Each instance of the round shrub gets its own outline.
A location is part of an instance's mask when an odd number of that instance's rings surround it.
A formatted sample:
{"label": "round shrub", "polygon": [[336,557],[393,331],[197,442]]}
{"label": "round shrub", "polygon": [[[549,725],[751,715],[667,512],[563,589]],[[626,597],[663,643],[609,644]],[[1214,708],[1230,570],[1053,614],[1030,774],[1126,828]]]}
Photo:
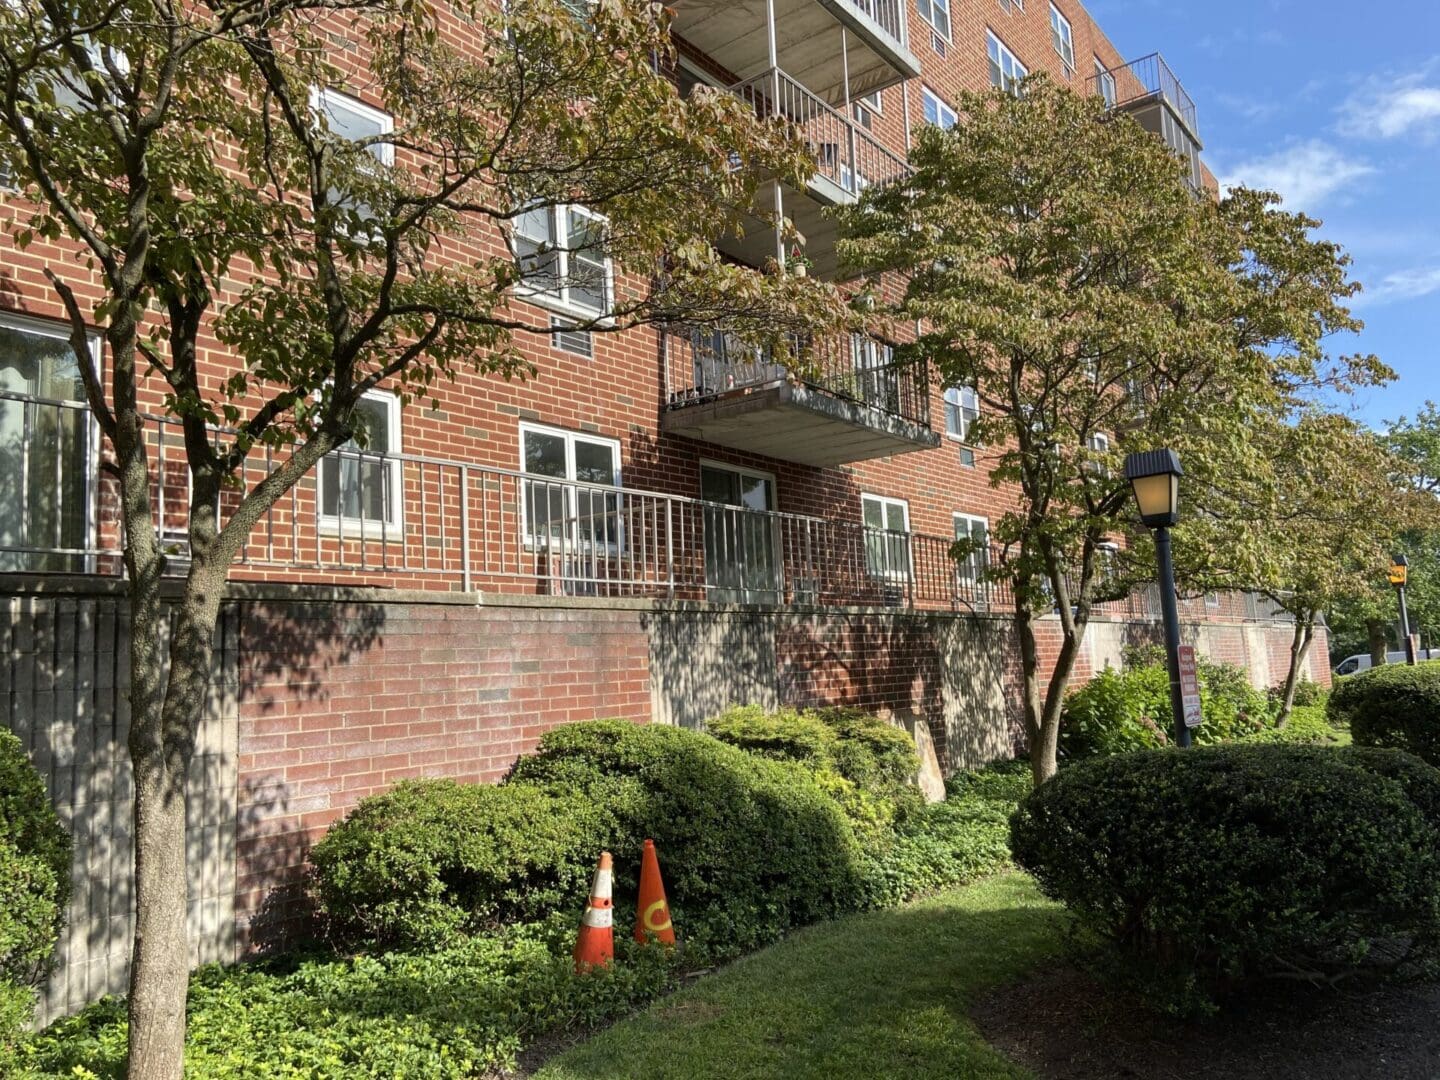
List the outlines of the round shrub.
{"label": "round shrub", "polygon": [[556,794],[575,794],[597,809],[601,824],[593,846],[614,852],[619,894],[633,893],[644,838],[655,839],[678,932],[702,951],[721,956],[738,954],[774,940],[790,928],[826,918],[862,905],[861,856],[853,829],[836,804],[803,767],[750,755],[705,734],[672,727],[616,721],[594,721],[567,725],[545,734],[535,755],[518,759],[505,783],[534,784]]}
{"label": "round shrub", "polygon": [[30,764],[19,740],[10,732],[0,728],[0,1048],[16,1028],[28,1023],[33,998],[30,989],[47,975],[70,893],[71,844],[49,801],[42,780]]}
{"label": "round shrub", "polygon": [[1433,765],[1440,765],[1440,662],[1428,662],[1413,666],[1398,664],[1379,667],[1347,680],[1336,688],[1329,697],[1328,710],[1331,722],[1349,726],[1356,745],[1397,748],[1413,753]]}
{"label": "round shrub", "polygon": [[1013,855],[1048,895],[1065,903],[1081,922],[1119,946],[1130,970],[1161,973],[1208,993],[1244,977],[1277,973],[1318,973],[1360,967],[1389,949],[1411,943],[1426,957],[1440,930],[1440,772],[1398,751],[1279,745],[1232,745],[1183,751],[1147,751],[1084,762],[1066,769],[1027,798],[1010,822]]}
{"label": "round shrub", "polygon": [[311,850],[313,892],[319,909],[336,938],[385,946],[434,949],[458,935],[504,921],[529,920],[584,902],[588,881],[586,866],[594,861],[599,817],[575,798],[552,795],[521,783],[503,787],[458,783],[452,780],[403,781],[388,792],[365,799]]}
{"label": "round shrub", "polygon": [[799,710],[785,707],[769,713],[759,706],[738,706],[706,722],[707,731],[721,741],[760,756],[801,765],[809,771],[823,790],[838,802],[855,827],[865,834],[885,829],[924,804],[916,782],[920,761],[910,733],[858,708],[839,707]]}

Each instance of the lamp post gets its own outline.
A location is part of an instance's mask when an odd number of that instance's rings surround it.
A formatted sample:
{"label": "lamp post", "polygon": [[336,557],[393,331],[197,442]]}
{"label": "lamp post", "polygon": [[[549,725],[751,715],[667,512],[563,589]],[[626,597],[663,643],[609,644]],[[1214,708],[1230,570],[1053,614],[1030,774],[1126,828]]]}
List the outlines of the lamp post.
{"label": "lamp post", "polygon": [[1393,555],[1389,575],[1390,581],[1397,589],[1400,624],[1407,665],[1415,665],[1418,659],[1416,646],[1411,634],[1406,599],[1406,586],[1408,582],[1408,558],[1402,553]]}
{"label": "lamp post", "polygon": [[1191,745],[1190,731],[1186,723],[1180,664],[1180,634],[1170,530],[1178,521],[1178,484],[1183,472],[1178,456],[1173,450],[1163,449],[1130,454],[1125,461],[1125,477],[1131,484],[1142,522],[1153,531],[1156,548],[1175,741],[1178,747],[1185,748]]}

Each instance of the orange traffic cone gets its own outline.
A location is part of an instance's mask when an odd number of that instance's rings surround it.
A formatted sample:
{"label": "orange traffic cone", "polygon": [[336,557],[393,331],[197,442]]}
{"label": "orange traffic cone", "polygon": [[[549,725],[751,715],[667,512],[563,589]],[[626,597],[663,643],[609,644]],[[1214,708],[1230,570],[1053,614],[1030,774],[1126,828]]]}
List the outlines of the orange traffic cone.
{"label": "orange traffic cone", "polygon": [[610,852],[602,852],[592,884],[590,897],[582,918],[574,954],[576,973],[580,974],[594,967],[608,966],[613,959],[613,861]]}
{"label": "orange traffic cone", "polygon": [[645,839],[640,877],[635,940],[643,944],[648,940],[657,940],[672,947],[676,940],[653,839]]}

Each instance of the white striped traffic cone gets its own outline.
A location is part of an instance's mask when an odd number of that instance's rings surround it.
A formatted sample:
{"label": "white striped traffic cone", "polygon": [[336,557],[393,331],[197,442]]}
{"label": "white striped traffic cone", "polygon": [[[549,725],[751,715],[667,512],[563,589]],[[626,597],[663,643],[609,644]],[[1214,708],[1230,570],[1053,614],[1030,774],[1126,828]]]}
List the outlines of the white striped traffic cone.
{"label": "white striped traffic cone", "polygon": [[575,971],[579,974],[596,967],[608,966],[612,962],[614,954],[613,937],[613,861],[610,852],[602,852],[592,884],[589,901],[582,918],[574,953]]}

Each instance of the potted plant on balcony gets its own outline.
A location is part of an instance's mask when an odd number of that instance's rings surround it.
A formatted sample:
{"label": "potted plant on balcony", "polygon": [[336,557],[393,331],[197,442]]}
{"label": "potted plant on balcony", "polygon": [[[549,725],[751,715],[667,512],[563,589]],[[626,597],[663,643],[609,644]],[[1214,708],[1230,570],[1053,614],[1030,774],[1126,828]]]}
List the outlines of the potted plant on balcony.
{"label": "potted plant on balcony", "polygon": [[813,261],[796,246],[786,260],[786,269],[789,274],[798,277],[806,277],[813,266]]}

